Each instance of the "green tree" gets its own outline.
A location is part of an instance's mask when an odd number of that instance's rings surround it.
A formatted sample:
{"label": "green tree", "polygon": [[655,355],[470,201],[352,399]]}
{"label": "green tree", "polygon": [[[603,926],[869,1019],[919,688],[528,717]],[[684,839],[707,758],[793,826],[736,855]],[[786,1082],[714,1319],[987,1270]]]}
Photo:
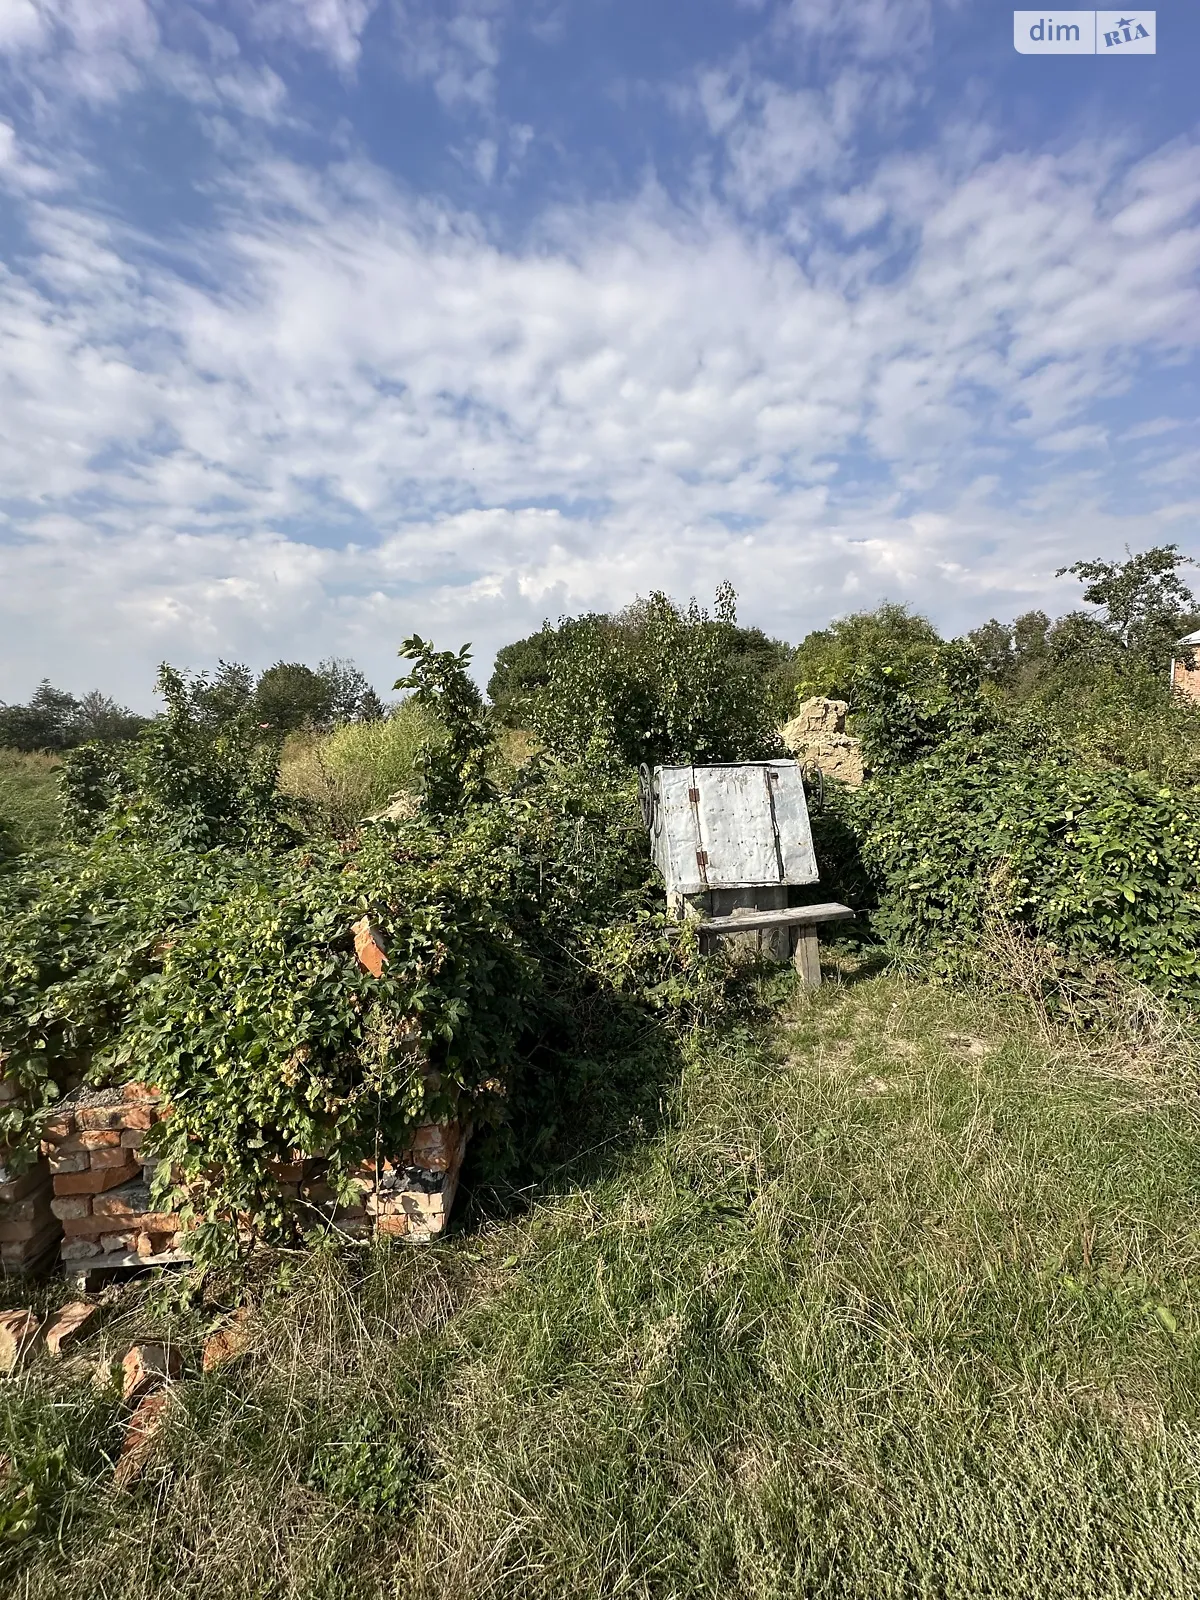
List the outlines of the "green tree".
{"label": "green tree", "polygon": [[438,650],[415,634],[404,641],[399,655],[415,662],[411,672],[395,682],[394,689],[411,691],[414,703],[433,714],[442,736],[425,742],[417,763],[421,776],[424,808],[435,818],[448,819],[492,798],[495,791],[487,771],[493,743],[491,722],[477,686],[469,675],[470,645],[464,645],[458,652]]}
{"label": "green tree", "polygon": [[57,689],[43,678],[26,705],[7,705],[0,708],[0,745],[23,751],[62,751],[77,743],[79,701],[69,692]]}
{"label": "green tree", "polygon": [[[1178,640],[1196,625],[1195,597],[1179,573],[1181,567],[1197,564],[1171,543],[1134,554],[1127,549],[1125,562],[1111,562],[1096,560],[1080,561],[1058,570],[1057,576],[1071,574],[1084,584],[1083,601],[1099,609],[1099,624],[1117,648],[1158,671],[1166,671]],[[1077,625],[1072,639],[1088,640],[1087,630]]]}
{"label": "green tree", "polygon": [[545,621],[537,632],[503,647],[496,654],[493,670],[487,686],[487,696],[502,721],[509,726],[520,726],[528,722],[535,697],[549,686],[554,660],[580,640],[612,626],[612,620],[599,612],[572,618],[560,618],[557,625]]}
{"label": "green tree", "polygon": [[910,765],[950,739],[978,736],[998,727],[1003,717],[993,698],[982,693],[983,665],[974,645],[964,639],[941,644],[930,658],[917,658],[901,665],[881,664],[876,660],[860,667],[850,682],[851,699],[856,709],[856,730],[862,739],[864,756],[875,773],[884,773]]}
{"label": "green tree", "polygon": [[264,671],[259,678],[254,693],[254,707],[259,721],[275,732],[285,733],[304,728],[322,728],[330,722],[333,708],[334,690],[329,678],[301,663],[279,661]]}
{"label": "green tree", "polygon": [[616,619],[582,619],[554,653],[548,683],[531,701],[531,721],[548,746],[559,754],[578,760],[590,754],[631,763],[686,760],[718,762],[757,758],[778,749],[772,709],[764,692],[761,664],[736,622],[736,597],[729,583],[719,585],[712,614],[692,600],[682,607],[658,591]]}
{"label": "green tree", "polygon": [[800,698],[822,695],[852,700],[855,676],[863,669],[877,670],[889,665],[901,671],[932,660],[942,640],[931,622],[922,616],[911,614],[906,605],[885,601],[874,610],[853,613],[807,635],[796,652],[797,692]]}
{"label": "green tree", "polygon": [[80,699],[43,679],[26,705],[0,706],[0,746],[28,752],[42,751],[57,752],[72,749],[90,740],[116,741],[134,738],[149,720],[132,712],[98,690],[89,691]]}
{"label": "green tree", "polygon": [[68,836],[80,841],[102,831],[184,849],[241,848],[293,843],[293,832],[281,821],[283,801],[278,791],[278,763],[281,735],[258,726],[249,673],[224,663],[216,676],[189,675],[163,664],[155,688],[167,710],[147,727],[139,740],[126,746],[88,744],[69,754],[64,764],[64,827]]}
{"label": "green tree", "polygon": [[378,720],[385,713],[382,703],[364,674],[352,660],[334,657],[323,660],[318,664],[317,675],[328,685],[329,695],[328,720],[331,726],[360,721]]}
{"label": "green tree", "polygon": [[121,742],[136,738],[151,720],[129,710],[98,690],[92,690],[79,700],[76,721],[76,730],[81,742],[97,741],[106,743]]}
{"label": "green tree", "polygon": [[980,627],[968,632],[966,639],[975,650],[979,659],[983,677],[988,681],[1003,685],[1009,684],[1016,673],[1016,657],[1012,626],[992,617]]}
{"label": "green tree", "polygon": [[[251,671],[246,665],[221,659],[214,674],[197,674],[188,679],[189,716],[213,732],[227,725],[236,725],[248,730],[253,725],[255,682]],[[163,679],[160,671],[158,693],[163,693]]]}

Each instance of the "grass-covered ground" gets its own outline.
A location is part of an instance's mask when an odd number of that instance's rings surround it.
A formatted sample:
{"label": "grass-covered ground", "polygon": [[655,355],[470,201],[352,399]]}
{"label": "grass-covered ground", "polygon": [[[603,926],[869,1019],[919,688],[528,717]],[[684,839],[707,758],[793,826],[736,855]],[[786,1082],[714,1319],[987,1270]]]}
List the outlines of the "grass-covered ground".
{"label": "grass-covered ground", "polygon": [[[1048,1039],[1013,1007],[846,967],[843,981],[785,998],[773,1021],[696,1042],[653,1125],[588,1156],[501,1221],[481,1203],[437,1246],[289,1258],[246,1290],[211,1278],[186,1306],[164,1292],[129,1291],[68,1371],[38,1364],[4,1394],[10,1493],[28,1481],[38,1513],[33,1531],[8,1530],[6,1592],[16,1597],[485,1597],[687,1597],[1194,1596],[1200,1564],[1198,1125],[1187,1067],[1166,1050],[1096,1049]],[[130,1495],[106,1489],[120,1434],[117,1404],[92,1373],[136,1336],[167,1330],[181,1341],[188,1361],[164,1455]],[[198,1377],[201,1333],[242,1292],[254,1303],[255,1353],[241,1365]]]}
{"label": "grass-covered ground", "polygon": [[0,746],[0,829],[9,833],[15,846],[19,849],[36,852],[53,846],[57,838],[61,813],[59,790],[60,761],[57,757],[42,753],[25,753]]}

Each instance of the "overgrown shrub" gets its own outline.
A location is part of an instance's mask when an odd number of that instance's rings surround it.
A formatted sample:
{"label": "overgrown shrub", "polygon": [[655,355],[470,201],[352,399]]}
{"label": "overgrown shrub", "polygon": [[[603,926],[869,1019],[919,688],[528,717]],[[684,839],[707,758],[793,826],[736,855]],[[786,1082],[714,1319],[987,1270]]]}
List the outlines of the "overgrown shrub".
{"label": "overgrown shrub", "polygon": [[861,854],[879,897],[874,928],[897,948],[928,954],[943,971],[963,972],[991,914],[1005,917],[1043,942],[1077,972],[1102,959],[1155,991],[1179,997],[1200,994],[1200,809],[1178,793],[1125,770],[1084,768],[1037,750],[1032,735],[1024,741],[1007,731],[949,738],[930,753],[871,782],[856,801]]}
{"label": "overgrown shrub", "polygon": [[1003,719],[999,706],[983,692],[980,659],[975,649],[964,641],[941,644],[924,656],[902,665],[873,660],[857,669],[850,681],[851,703],[855,712],[855,733],[861,738],[866,762],[876,772],[894,771],[931,751],[946,739],[981,734],[999,727]]}
{"label": "overgrown shrub", "polygon": [[1081,673],[1073,663],[1044,670],[1023,704],[1067,744],[1078,761],[1092,766],[1118,766],[1144,774],[1153,782],[1191,790],[1200,785],[1200,703],[1172,691],[1166,671],[1152,671],[1135,658]]}
{"label": "overgrown shrub", "polygon": [[[509,864],[496,830],[475,829],[456,841],[414,825],[370,830],[352,852],[313,848],[276,857],[261,874],[249,873],[172,941],[128,1028],[98,1058],[100,1069],[157,1083],[172,1103],[172,1115],[156,1135],[156,1151],[209,1194],[217,1214],[247,1212],[269,1231],[285,1224],[267,1164],[297,1150],[328,1155],[335,1179],[367,1156],[401,1150],[412,1126],[462,1115],[481,1122],[494,1115],[523,1024],[529,965],[503,913]],[[388,951],[379,979],[364,971],[354,955],[352,925],[365,915]]]}
{"label": "overgrown shrub", "polygon": [[759,758],[779,751],[772,708],[764,692],[761,666],[745,649],[731,586],[719,587],[712,616],[693,601],[685,608],[676,607],[663,593],[655,593],[639,607],[636,627],[613,627],[607,618],[574,628],[569,643],[550,657],[548,685],[530,699],[531,724],[552,751],[594,766],[606,760],[632,764],[676,761],[723,762]]}
{"label": "overgrown shrub", "polygon": [[797,648],[791,670],[795,699],[816,695],[853,700],[859,673],[880,674],[885,667],[903,676],[931,661],[942,642],[935,628],[926,618],[910,613],[905,605],[885,601],[872,611],[852,613],[808,634]]}
{"label": "overgrown shrub", "polygon": [[291,842],[296,836],[284,819],[278,778],[281,737],[258,726],[248,695],[228,672],[211,681],[203,674],[187,675],[165,665],[160,669],[156,689],[167,704],[167,713],[148,726],[137,743],[125,746],[90,745],[68,755],[65,761],[64,822],[68,835],[80,841],[102,831],[185,849],[273,847]]}
{"label": "overgrown shrub", "polygon": [[70,847],[43,864],[22,865],[0,878],[0,1054],[6,1074],[22,1086],[24,1101],[0,1107],[0,1140],[20,1149],[24,1131],[43,1106],[58,1097],[70,1079],[88,1071],[96,1054],[121,1036],[154,979],[167,944],[262,865],[228,851],[192,852],[105,837],[85,847]]}
{"label": "overgrown shrub", "polygon": [[[177,699],[128,767],[109,783],[98,750],[77,758],[77,789],[90,782],[98,798],[86,808],[95,833],[46,868],[8,876],[0,950],[0,1048],[30,1093],[26,1117],[53,1096],[66,1071],[108,1081],[139,1077],[162,1088],[174,1110],[155,1135],[164,1183],[179,1172],[197,1209],[217,1230],[197,1237],[200,1249],[215,1249],[239,1215],[269,1234],[289,1229],[269,1166],[299,1150],[328,1156],[335,1183],[378,1148],[394,1154],[414,1125],[465,1113],[478,1126],[507,1117],[512,1136],[491,1143],[491,1160],[552,1156],[604,1114],[623,1072],[635,1073],[649,1094],[670,1051],[670,1028],[656,1031],[655,1014],[686,1026],[727,1006],[734,990],[686,929],[668,926],[653,888],[633,772],[609,764],[595,770],[541,753],[513,772],[506,792],[492,782],[491,724],[466,673],[466,653],[439,653],[412,639],[414,701],[437,735],[422,752],[423,802],[416,816],[362,827],[340,843],[302,842],[281,826],[266,751],[229,741],[228,718],[213,724],[192,685],[167,683]],[[382,978],[365,973],[354,954],[352,925],[365,916],[388,949]]]}

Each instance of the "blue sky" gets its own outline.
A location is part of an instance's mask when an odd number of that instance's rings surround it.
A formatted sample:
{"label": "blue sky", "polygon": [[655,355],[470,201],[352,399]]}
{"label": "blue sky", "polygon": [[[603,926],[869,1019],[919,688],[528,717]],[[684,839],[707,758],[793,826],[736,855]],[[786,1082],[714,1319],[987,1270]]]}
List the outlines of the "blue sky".
{"label": "blue sky", "polygon": [[1074,598],[1057,566],[1169,539],[1200,556],[1200,109],[1200,12],[1179,2],[1157,12],[1158,55],[1121,59],[1017,55],[1010,7],[945,0],[69,0],[0,0],[0,452],[0,699],[22,700],[41,676],[148,704],[154,665],[352,656],[387,690],[400,640],[415,629],[450,647],[471,639],[483,669],[497,646],[562,613],[620,605],[654,587],[704,598],[727,576],[739,591],[742,618],[788,638],[884,597],[911,602],[949,630]]}

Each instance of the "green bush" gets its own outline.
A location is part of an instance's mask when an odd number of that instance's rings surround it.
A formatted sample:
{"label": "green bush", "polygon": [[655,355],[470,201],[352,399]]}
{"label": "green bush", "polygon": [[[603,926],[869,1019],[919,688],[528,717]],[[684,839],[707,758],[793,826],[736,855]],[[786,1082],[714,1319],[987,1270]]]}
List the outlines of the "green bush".
{"label": "green bush", "polygon": [[726,583],[719,587],[712,616],[692,601],[683,609],[658,592],[639,606],[635,626],[614,627],[608,619],[574,628],[569,643],[550,657],[548,685],[531,699],[531,722],[551,751],[593,765],[607,761],[630,764],[678,761],[721,762],[754,759],[779,752],[770,698],[764,693],[762,663],[745,648],[744,630],[737,628],[734,592]]}
{"label": "green bush", "polygon": [[[352,854],[330,846],[272,857],[205,909],[171,944],[130,1025],[97,1060],[102,1071],[152,1080],[172,1102],[172,1116],[156,1133],[156,1151],[204,1191],[210,1213],[248,1212],[268,1233],[287,1226],[267,1164],[297,1150],[329,1156],[334,1179],[377,1150],[397,1151],[414,1125],[464,1115],[483,1123],[498,1114],[497,1084],[505,1079],[523,1023],[529,965],[502,913],[508,868],[501,838],[479,828],[454,841],[416,823],[403,830],[371,829]],[[382,977],[369,975],[355,957],[351,926],[365,916],[388,950]]]}
{"label": "green bush", "polygon": [[857,676],[864,672],[876,674],[887,668],[903,675],[931,661],[942,641],[933,625],[922,616],[910,614],[906,606],[885,601],[873,611],[853,613],[807,635],[795,652],[791,675],[798,699],[815,695],[846,699],[853,703]]}
{"label": "green bush", "polygon": [[1082,672],[1072,663],[1043,673],[1025,705],[1055,732],[1081,762],[1096,766],[1116,765],[1144,774],[1155,783],[1186,788],[1200,786],[1200,703],[1172,692],[1166,671],[1152,671],[1136,660]]}
{"label": "green bush", "polygon": [[68,754],[64,764],[64,826],[69,837],[83,841],[99,831],[183,849],[253,848],[287,844],[295,833],[284,820],[278,786],[279,737],[260,728],[236,669],[224,669],[214,682],[203,674],[188,675],[163,665],[155,689],[167,703],[167,712],[148,726],[136,743],[127,745],[90,744]]}
{"label": "green bush", "polygon": [[1126,770],[1085,768],[1039,749],[1033,729],[1024,740],[1009,731],[947,739],[932,752],[871,782],[858,797],[856,821],[862,856],[878,896],[873,925],[885,939],[902,949],[929,954],[943,971],[962,971],[981,941],[989,915],[1002,915],[1060,954],[1072,970],[1083,973],[1096,962],[1112,962],[1122,973],[1166,995],[1187,996],[1200,993],[1200,808],[1183,796]]}
{"label": "green bush", "polygon": [[70,846],[44,864],[22,864],[0,878],[0,1053],[7,1075],[23,1086],[25,1102],[0,1107],[0,1143],[21,1144],[23,1129],[76,1078],[88,1070],[95,1054],[123,1034],[158,971],[165,946],[215,901],[219,901],[256,870],[253,863],[228,851],[194,852],[104,837],[84,847]]}
{"label": "green bush", "polygon": [[976,649],[964,640],[939,645],[928,654],[903,665],[874,661],[857,668],[850,680],[851,703],[855,711],[855,733],[861,738],[866,762],[876,773],[895,770],[927,753],[949,738],[986,733],[999,727],[1003,719],[999,705],[982,691],[981,664]]}
{"label": "green bush", "polygon": [[[269,1167],[298,1149],[329,1157],[335,1184],[375,1149],[400,1150],[412,1126],[465,1113],[479,1127],[507,1118],[512,1137],[491,1141],[492,1160],[551,1156],[608,1115],[614,1085],[634,1073],[653,1098],[656,1072],[671,1053],[672,1028],[715,1015],[738,994],[722,966],[699,954],[692,930],[667,925],[653,886],[633,773],[615,766],[595,770],[540,754],[515,771],[505,792],[489,779],[491,726],[466,675],[466,655],[434,652],[412,639],[418,704],[441,735],[422,754],[423,803],[414,816],[356,829],[344,842],[300,842],[279,825],[275,794],[258,781],[270,754],[234,745],[187,692],[146,741],[105,805],[91,808],[95,835],[45,867],[6,874],[0,952],[0,1049],[30,1095],[24,1112],[5,1112],[10,1135],[61,1087],[64,1071],[106,1081],[141,1078],[162,1088],[174,1110],[153,1136],[164,1184],[180,1172],[197,1213],[214,1224],[193,1240],[201,1251],[227,1248],[232,1218],[249,1216],[262,1234],[292,1231]],[[355,956],[352,925],[365,916],[388,948],[383,977],[366,974]],[[180,797],[178,814],[164,808],[165,794]]]}

